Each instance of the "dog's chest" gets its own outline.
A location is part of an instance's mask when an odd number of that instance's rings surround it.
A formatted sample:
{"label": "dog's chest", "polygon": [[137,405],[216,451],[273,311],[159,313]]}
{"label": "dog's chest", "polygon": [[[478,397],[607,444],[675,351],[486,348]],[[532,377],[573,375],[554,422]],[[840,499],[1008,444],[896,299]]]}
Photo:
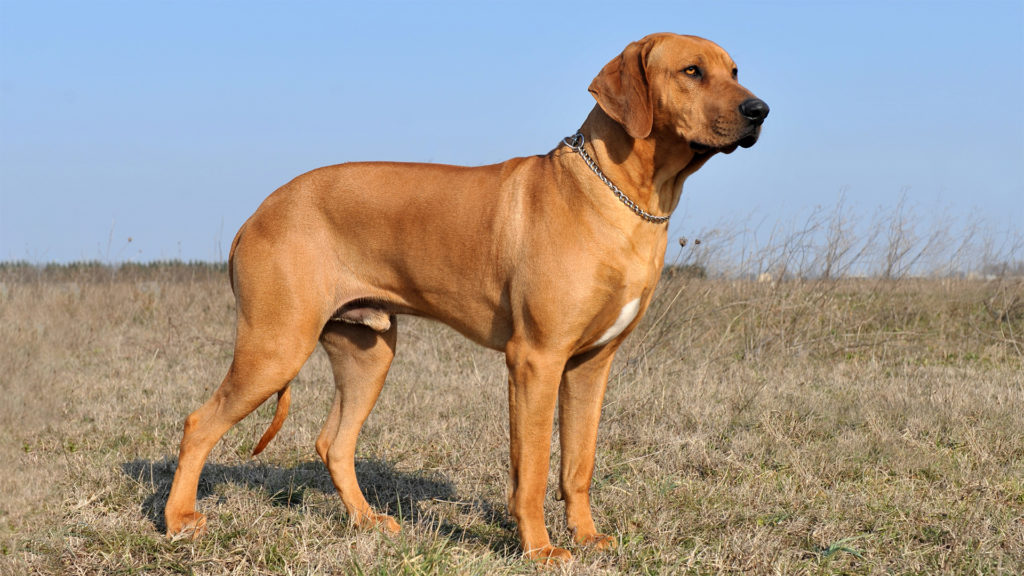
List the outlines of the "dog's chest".
{"label": "dog's chest", "polygon": [[601,346],[609,342],[617,337],[631,324],[638,314],[640,306],[640,298],[635,298],[624,305],[620,311],[618,316],[612,325],[606,329],[595,343],[595,346]]}

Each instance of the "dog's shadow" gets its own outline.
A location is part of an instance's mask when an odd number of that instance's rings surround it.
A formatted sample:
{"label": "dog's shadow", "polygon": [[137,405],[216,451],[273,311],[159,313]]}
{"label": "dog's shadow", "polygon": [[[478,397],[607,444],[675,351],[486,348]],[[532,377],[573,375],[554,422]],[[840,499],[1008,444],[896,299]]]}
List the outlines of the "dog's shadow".
{"label": "dog's shadow", "polygon": [[[375,509],[397,517],[401,522],[419,525],[456,541],[474,541],[487,546],[497,553],[506,555],[515,552],[509,548],[517,547],[514,525],[503,510],[483,500],[476,499],[459,503],[475,508],[476,515],[490,525],[501,527],[508,534],[506,538],[485,537],[477,534],[474,530],[442,520],[424,511],[422,503],[434,500],[458,501],[454,484],[442,475],[401,472],[384,461],[363,459],[355,462],[356,473],[367,501]],[[199,480],[197,501],[215,496],[215,487],[220,484],[229,483],[264,491],[274,506],[300,507],[308,490],[314,490],[333,495],[337,494],[326,468],[320,460],[309,460],[286,468],[256,461],[232,465],[206,463]],[[139,459],[121,464],[122,472],[137,481],[153,486],[154,490],[142,503],[141,511],[159,533],[166,532],[164,513],[178,459],[147,460]],[[325,521],[337,521],[333,511]],[[339,498],[336,506],[344,509]]]}

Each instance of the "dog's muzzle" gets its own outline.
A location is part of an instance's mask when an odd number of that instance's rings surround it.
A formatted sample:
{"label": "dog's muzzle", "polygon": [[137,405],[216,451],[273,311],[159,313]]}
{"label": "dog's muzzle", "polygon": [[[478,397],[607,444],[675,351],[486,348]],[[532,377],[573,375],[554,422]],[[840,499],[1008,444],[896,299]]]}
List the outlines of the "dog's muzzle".
{"label": "dog's muzzle", "polygon": [[738,108],[741,115],[747,120],[751,127],[750,133],[737,142],[738,146],[744,148],[748,148],[752,146],[757,142],[760,132],[761,126],[770,111],[769,106],[763,100],[756,98],[751,98],[742,102]]}
{"label": "dog's muzzle", "polygon": [[739,111],[750,123],[758,126],[762,124],[764,120],[770,112],[770,108],[764,101],[757,98],[751,98],[742,102],[739,106]]}

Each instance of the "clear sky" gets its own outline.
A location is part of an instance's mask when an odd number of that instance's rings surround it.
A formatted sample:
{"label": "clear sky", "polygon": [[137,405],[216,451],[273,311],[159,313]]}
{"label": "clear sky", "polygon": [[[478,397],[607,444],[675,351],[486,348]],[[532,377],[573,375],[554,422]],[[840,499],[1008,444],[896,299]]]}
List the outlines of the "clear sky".
{"label": "clear sky", "polygon": [[995,229],[1019,227],[1024,220],[1024,2],[687,2],[264,2],[61,2],[0,0],[0,260],[59,261],[83,260],[224,259],[235,230],[270,192],[296,175],[318,166],[354,160],[424,161],[474,165],[546,152],[580,125],[594,103],[586,88],[595,74],[629,42],[656,31],[703,35],[723,45],[739,64],[741,82],[772,106],[759,144],[715,159],[689,180],[671,226],[676,235],[753,213],[766,220],[798,217],[817,205],[833,205],[844,189],[847,204],[865,213],[895,205],[902,191],[920,213],[973,214]]}

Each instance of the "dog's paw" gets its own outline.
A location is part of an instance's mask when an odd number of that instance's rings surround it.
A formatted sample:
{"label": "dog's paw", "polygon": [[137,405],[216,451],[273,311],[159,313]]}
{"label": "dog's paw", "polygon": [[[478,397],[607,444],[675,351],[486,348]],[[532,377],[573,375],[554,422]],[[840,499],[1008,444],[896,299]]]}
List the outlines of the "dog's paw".
{"label": "dog's paw", "polygon": [[206,530],[207,519],[205,515],[194,511],[183,514],[175,518],[168,518],[166,535],[173,540],[188,539],[198,539]]}
{"label": "dog's paw", "polygon": [[568,563],[572,561],[572,555],[568,550],[551,545],[547,545],[536,549],[531,549],[525,553],[527,557],[536,562],[543,565],[554,565],[562,563]]}
{"label": "dog's paw", "polygon": [[595,532],[588,535],[581,535],[577,534],[575,538],[576,543],[585,546],[594,548],[600,550],[613,549],[617,547],[618,543],[616,538],[602,533]]}
{"label": "dog's paw", "polygon": [[395,519],[389,515],[370,512],[360,514],[352,519],[352,524],[359,528],[367,530],[379,529],[387,533],[395,534],[401,532],[401,527]]}

